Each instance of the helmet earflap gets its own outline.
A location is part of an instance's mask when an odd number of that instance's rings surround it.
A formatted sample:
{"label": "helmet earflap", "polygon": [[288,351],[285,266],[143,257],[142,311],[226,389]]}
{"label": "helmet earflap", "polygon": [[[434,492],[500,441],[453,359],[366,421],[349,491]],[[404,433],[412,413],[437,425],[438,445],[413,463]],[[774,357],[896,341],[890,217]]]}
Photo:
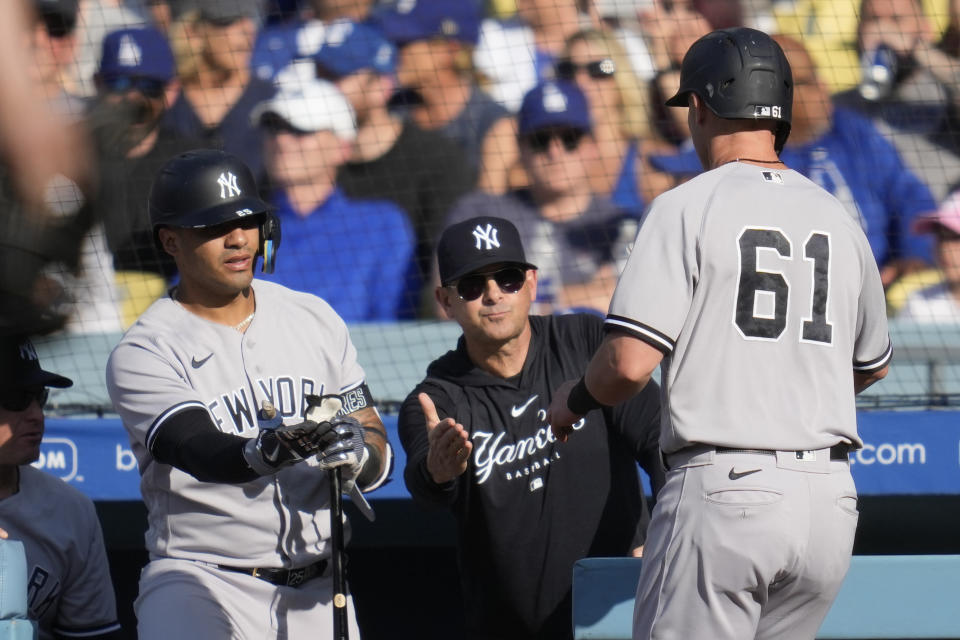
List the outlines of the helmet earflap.
{"label": "helmet earflap", "polygon": [[262,272],[268,274],[273,273],[275,266],[276,256],[281,240],[281,228],[279,218],[271,211],[266,211],[264,220],[260,227],[260,240],[259,253],[263,258],[263,262],[261,268]]}

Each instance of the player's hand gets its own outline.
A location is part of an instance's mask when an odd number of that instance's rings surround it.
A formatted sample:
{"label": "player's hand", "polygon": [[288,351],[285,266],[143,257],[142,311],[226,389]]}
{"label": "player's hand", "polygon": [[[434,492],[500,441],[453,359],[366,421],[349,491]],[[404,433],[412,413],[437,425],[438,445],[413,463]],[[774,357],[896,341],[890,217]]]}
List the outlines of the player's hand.
{"label": "player's hand", "polygon": [[[333,417],[341,406],[339,397],[335,396],[328,397],[306,396],[308,407],[305,420],[295,425],[281,425],[274,428],[265,428],[244,447],[244,457],[250,467],[262,475],[269,475],[284,467],[297,463],[321,451],[337,439],[337,434],[333,432],[333,426],[329,419]],[[265,405],[262,413],[268,414],[272,408]],[[270,420],[273,416],[263,414],[262,419]]]}
{"label": "player's hand", "polygon": [[334,440],[317,454],[319,468],[328,470],[342,468],[343,493],[349,493],[356,478],[360,473],[369,456],[364,439],[362,425],[354,418],[350,416],[342,416],[331,421]]}
{"label": "player's hand", "polygon": [[466,471],[473,446],[468,433],[464,427],[451,418],[440,420],[433,402],[427,393],[419,393],[418,398],[425,417],[429,448],[427,459],[427,469],[434,482],[441,484],[454,480]]}
{"label": "player's hand", "polygon": [[562,384],[553,392],[550,406],[547,412],[547,420],[555,437],[562,442],[566,442],[573,429],[572,425],[580,420],[581,416],[574,414],[567,406],[569,393],[576,384],[576,381],[570,380]]}
{"label": "player's hand", "polygon": [[0,528],[0,539],[6,539],[8,538],[8,534],[6,530],[1,527]]}

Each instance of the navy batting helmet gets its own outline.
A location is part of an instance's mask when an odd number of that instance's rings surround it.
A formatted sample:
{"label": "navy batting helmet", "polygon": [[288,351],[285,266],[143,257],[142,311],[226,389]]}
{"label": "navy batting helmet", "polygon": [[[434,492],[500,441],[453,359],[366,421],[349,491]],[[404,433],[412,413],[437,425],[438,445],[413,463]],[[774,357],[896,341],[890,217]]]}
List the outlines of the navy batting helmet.
{"label": "navy batting helmet", "polygon": [[165,163],[154,180],[148,200],[149,213],[155,237],[160,227],[201,228],[214,226],[248,216],[258,216],[260,220],[260,245],[258,253],[264,257],[262,268],[267,274],[273,271],[276,253],[280,243],[280,225],[269,204],[259,198],[255,181],[249,168],[237,157],[220,150],[202,149],[179,154]]}
{"label": "navy batting helmet", "polygon": [[792,73],[786,57],[780,46],[768,34],[744,26],[714,31],[696,41],[685,54],[681,68],[680,87],[676,94],[665,102],[667,106],[687,107],[687,93],[695,92],[713,113],[723,119],[763,119],[777,121],[775,149],[780,152],[789,134],[792,111],[793,89]]}

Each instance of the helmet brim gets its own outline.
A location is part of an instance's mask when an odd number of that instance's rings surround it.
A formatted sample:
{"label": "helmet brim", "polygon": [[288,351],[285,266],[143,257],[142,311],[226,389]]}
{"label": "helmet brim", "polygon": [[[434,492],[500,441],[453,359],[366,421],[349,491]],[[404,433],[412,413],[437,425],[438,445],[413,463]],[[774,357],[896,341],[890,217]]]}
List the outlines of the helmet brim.
{"label": "helmet brim", "polygon": [[180,216],[176,222],[163,223],[163,226],[170,226],[180,228],[202,228],[211,227],[241,219],[250,216],[263,215],[273,209],[263,201],[256,197],[248,196],[196,211],[184,216]]}
{"label": "helmet brim", "polygon": [[690,90],[679,90],[676,94],[667,100],[666,100],[664,104],[669,107],[687,107],[688,105],[687,95]]}

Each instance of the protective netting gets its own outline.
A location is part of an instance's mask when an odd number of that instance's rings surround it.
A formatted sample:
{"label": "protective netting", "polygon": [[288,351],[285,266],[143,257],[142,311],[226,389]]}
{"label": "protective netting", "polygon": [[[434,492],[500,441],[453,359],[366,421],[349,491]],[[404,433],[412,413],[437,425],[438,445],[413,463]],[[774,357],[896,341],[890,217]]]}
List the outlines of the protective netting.
{"label": "protective netting", "polygon": [[[146,203],[153,178],[163,161],[187,149],[217,146],[238,156],[253,170],[262,198],[276,208],[284,234],[272,280],[322,296],[349,323],[373,392],[389,411],[423,377],[427,363],[455,345],[460,328],[442,318],[433,298],[435,242],[446,223],[482,213],[508,217],[520,227],[528,257],[540,268],[537,313],[604,312],[644,210],[651,199],[702,170],[688,136],[685,110],[662,106],[676,90],[683,53],[695,39],[713,29],[743,24],[775,34],[792,65],[795,90],[791,130],[782,161],[833,193],[864,228],[885,282],[895,356],[890,376],[857,400],[861,409],[956,407],[960,402],[960,197],[951,195],[960,176],[960,16],[955,2],[944,0],[515,0],[398,0],[64,0],[26,0],[2,4],[0,117],[0,330],[35,333],[45,367],[68,374],[77,384],[50,397],[54,413],[110,412],[103,379],[106,355],[135,317],[177,282],[176,264],[156,243]],[[523,97],[543,82],[557,82],[527,101]]]}

